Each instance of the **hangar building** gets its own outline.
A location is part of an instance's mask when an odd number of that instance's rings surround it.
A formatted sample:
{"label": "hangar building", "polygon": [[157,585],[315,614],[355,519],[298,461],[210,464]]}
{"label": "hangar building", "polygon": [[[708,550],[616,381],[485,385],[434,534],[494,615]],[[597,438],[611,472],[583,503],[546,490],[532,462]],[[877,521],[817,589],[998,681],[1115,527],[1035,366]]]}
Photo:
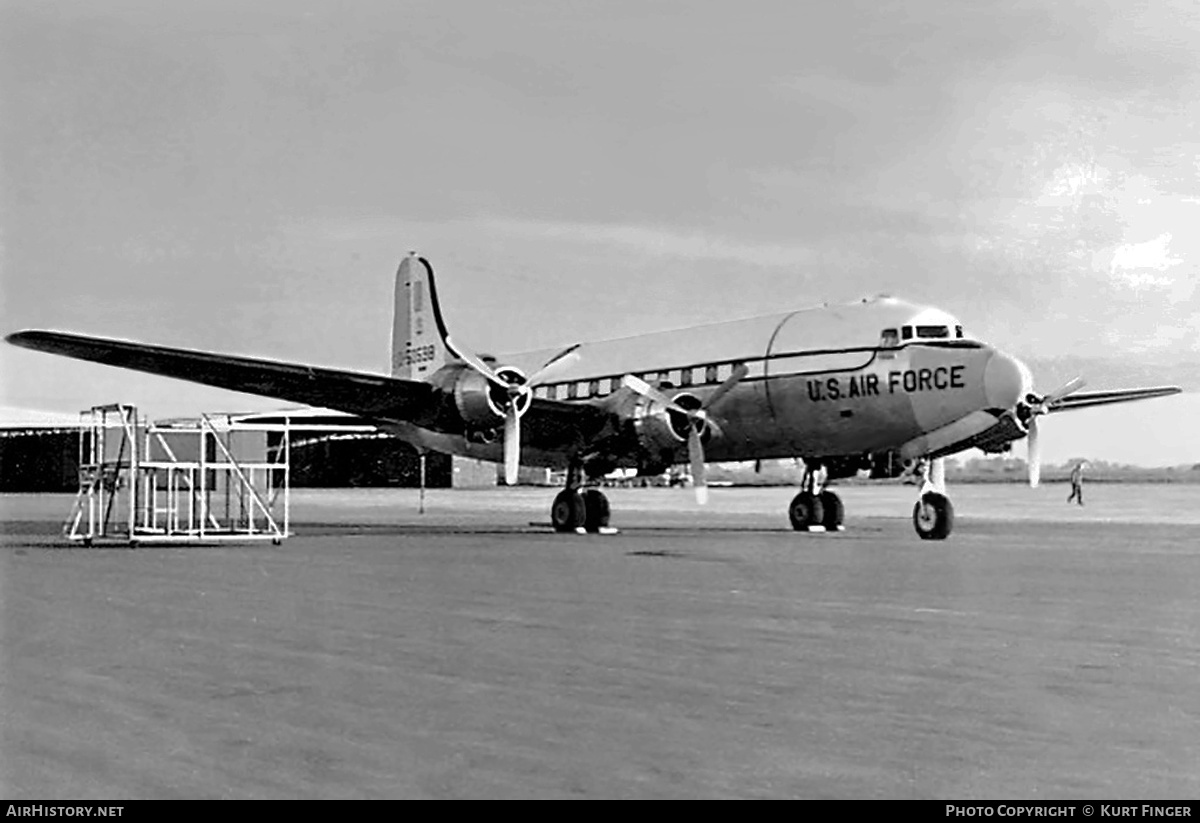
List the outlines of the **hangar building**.
{"label": "hangar building", "polygon": [[75,492],[78,485],[79,434],[82,426],[80,415],[0,407],[0,492]]}
{"label": "hangar building", "polygon": [[[0,492],[77,492],[81,432],[87,429],[91,416],[0,407]],[[291,487],[417,487],[420,482],[420,461],[416,451],[404,441],[377,435],[330,436],[327,432],[307,432],[299,427],[291,430]],[[426,459],[426,486],[430,488],[470,488],[496,485],[496,466],[431,452]]]}

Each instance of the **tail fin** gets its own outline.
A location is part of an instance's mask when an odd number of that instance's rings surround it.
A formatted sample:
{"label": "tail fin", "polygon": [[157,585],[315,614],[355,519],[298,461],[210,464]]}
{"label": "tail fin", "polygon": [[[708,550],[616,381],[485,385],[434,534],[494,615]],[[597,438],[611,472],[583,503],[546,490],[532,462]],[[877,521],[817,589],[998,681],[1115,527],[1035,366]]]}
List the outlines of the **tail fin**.
{"label": "tail fin", "polygon": [[432,268],[428,262],[413,252],[402,261],[396,274],[391,367],[393,377],[414,380],[425,380],[445,365],[449,357],[444,341],[447,334],[438,303]]}

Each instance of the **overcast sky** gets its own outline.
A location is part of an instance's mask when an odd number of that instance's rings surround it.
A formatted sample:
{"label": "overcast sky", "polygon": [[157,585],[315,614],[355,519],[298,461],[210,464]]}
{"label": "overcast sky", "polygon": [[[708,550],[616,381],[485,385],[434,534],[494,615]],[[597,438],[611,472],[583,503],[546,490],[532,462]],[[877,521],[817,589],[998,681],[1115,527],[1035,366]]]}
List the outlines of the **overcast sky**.
{"label": "overcast sky", "polygon": [[[1200,358],[1200,15],[1194,0],[762,2],[310,2],[0,1],[0,130],[3,258],[0,331],[44,327],[385,372],[393,271],[400,255],[413,248],[432,260],[453,334],[480,351],[518,351],[890,292],[955,311],[977,335],[1026,357],[1115,354],[1167,362]],[[115,398],[138,402],[155,415],[250,406],[243,397],[4,347],[0,348],[3,404],[68,411]]]}

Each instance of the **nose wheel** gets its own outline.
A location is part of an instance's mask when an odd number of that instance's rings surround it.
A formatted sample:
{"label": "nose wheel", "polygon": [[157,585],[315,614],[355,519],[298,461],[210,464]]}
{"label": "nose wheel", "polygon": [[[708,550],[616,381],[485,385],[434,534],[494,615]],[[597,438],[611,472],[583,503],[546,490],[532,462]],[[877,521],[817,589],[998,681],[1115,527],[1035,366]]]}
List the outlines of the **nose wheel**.
{"label": "nose wheel", "polygon": [[945,495],[930,491],[922,495],[920,500],[913,507],[913,523],[919,537],[928,540],[944,540],[952,530],[954,517],[954,510],[950,500]]}
{"label": "nose wheel", "polygon": [[950,500],[946,494],[944,459],[938,458],[924,463],[921,469],[923,479],[920,496],[913,510],[913,523],[918,536],[925,540],[941,540],[946,538],[952,530],[954,521],[954,510]]}

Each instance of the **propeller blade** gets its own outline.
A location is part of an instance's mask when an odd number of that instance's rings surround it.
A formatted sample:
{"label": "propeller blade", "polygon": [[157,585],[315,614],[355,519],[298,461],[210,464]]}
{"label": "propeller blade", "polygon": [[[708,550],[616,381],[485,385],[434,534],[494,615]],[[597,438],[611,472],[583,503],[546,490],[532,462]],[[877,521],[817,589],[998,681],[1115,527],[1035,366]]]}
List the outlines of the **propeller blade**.
{"label": "propeller blade", "polygon": [[706,409],[713,405],[738,384],[747,374],[749,370],[745,364],[739,364],[733,371],[729,377],[703,402],[701,408]]}
{"label": "propeller blade", "polygon": [[503,445],[504,451],[505,479],[507,485],[511,486],[516,484],[518,479],[520,460],[520,415],[515,406],[508,411],[505,420],[504,441]]}
{"label": "propeller blade", "polygon": [[703,505],[707,503],[708,497],[708,491],[706,481],[706,472],[705,457],[700,435],[695,426],[691,426],[689,430],[688,449],[694,489],[697,503]]}
{"label": "propeller blade", "polygon": [[550,359],[537,371],[529,377],[525,385],[529,387],[534,387],[550,380],[563,368],[573,363],[579,359],[578,350],[582,344],[576,344],[565,349]]}
{"label": "propeller blade", "polygon": [[702,505],[708,501],[708,491],[706,481],[705,457],[699,427],[704,425],[707,417],[704,410],[725,394],[744,378],[748,371],[743,363],[714,392],[700,409],[686,409],[680,406],[661,392],[634,375],[626,375],[622,381],[624,385],[639,394],[671,410],[687,417],[689,422],[689,431],[687,443],[693,481],[697,502]]}
{"label": "propeller blade", "polygon": [[1040,461],[1041,457],[1038,431],[1037,414],[1029,420],[1027,435],[1027,465],[1030,488],[1037,488],[1040,481]]}
{"label": "propeller blade", "polygon": [[500,378],[492,368],[476,355],[455,345],[451,338],[446,337],[445,342],[446,347],[453,355],[467,363],[470,367],[485,377],[494,384],[506,390],[510,388],[510,384]]}
{"label": "propeller blade", "polygon": [[622,380],[624,385],[639,394],[670,409],[686,416],[690,414],[688,410],[681,407],[661,392],[644,381],[632,375],[625,375]]}
{"label": "propeller blade", "polygon": [[1087,382],[1080,376],[1076,376],[1058,389],[1048,394],[1044,397],[1042,402],[1044,406],[1048,407],[1083,387]]}

